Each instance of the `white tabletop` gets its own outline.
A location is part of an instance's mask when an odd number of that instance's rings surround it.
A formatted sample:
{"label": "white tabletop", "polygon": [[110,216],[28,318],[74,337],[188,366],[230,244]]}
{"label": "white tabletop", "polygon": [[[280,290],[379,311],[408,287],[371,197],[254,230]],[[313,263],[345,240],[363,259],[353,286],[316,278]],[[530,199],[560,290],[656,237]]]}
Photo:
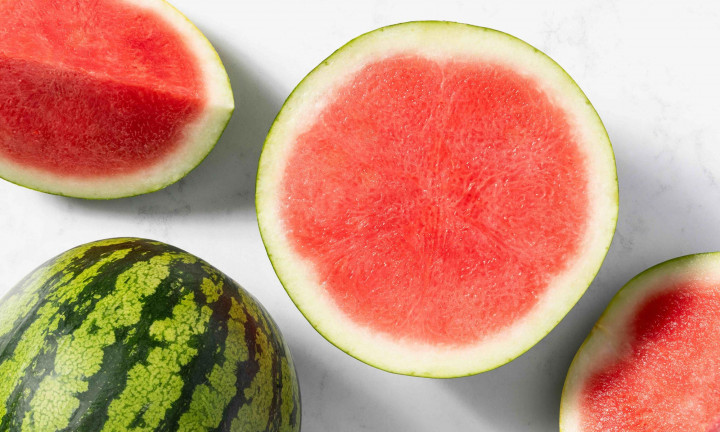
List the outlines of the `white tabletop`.
{"label": "white tabletop", "polygon": [[[116,236],[139,236],[165,241],[202,257],[226,273],[258,297],[278,322],[294,354],[302,390],[304,432],[402,431],[415,432],[473,431],[556,431],[562,382],[574,353],[614,293],[635,274],[656,263],[681,255],[720,249],[720,2],[702,0],[658,1],[406,0],[347,1],[343,0],[173,0],[174,5],[195,22],[217,48],[229,72],[236,98],[237,110],[222,140],[204,163],[179,183],[151,195],[105,202],[93,202],[46,195],[0,181],[0,294],[6,292],[26,273],[58,253],[85,242]],[[273,272],[259,236],[254,209],[254,184],[257,162],[265,134],[287,95],[309,70],[352,37],[384,25],[420,19],[452,20],[494,28],[518,36],[551,56],[572,75],[591,100],[606,125],[616,153],[620,188],[620,218],[613,245],[598,277],[576,307],[544,340],[516,361],[488,373],[460,379],[434,380],[392,375],[363,364],[336,349],[315,332],[289,300]]]}

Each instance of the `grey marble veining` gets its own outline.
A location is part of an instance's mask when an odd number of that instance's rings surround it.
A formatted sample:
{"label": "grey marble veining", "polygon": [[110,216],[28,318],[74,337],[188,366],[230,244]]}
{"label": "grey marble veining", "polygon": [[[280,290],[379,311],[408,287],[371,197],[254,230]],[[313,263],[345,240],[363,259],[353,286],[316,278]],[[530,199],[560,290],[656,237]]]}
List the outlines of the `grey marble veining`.
{"label": "grey marble veining", "polygon": [[[210,261],[252,292],[273,314],[286,336],[297,363],[303,398],[303,430],[310,432],[407,431],[412,432],[481,431],[556,431],[561,387],[572,356],[614,293],[635,274],[661,261],[684,254],[720,249],[720,80],[716,79],[720,68],[720,3],[704,1],[557,1],[549,2],[488,0],[480,2],[413,0],[391,1],[272,0],[252,2],[176,0],[172,3],[193,19],[217,47],[227,67],[236,95],[237,111],[226,133],[211,156],[182,182],[154,194],[110,202],[89,202],[46,195],[0,181],[0,294],[5,292],[30,270],[61,251],[87,241],[116,236],[142,236],[170,242]],[[482,375],[452,380],[429,380],[393,375],[368,367],[337,350],[316,333],[293,306],[274,275],[257,232],[253,196],[257,160],[265,134],[287,94],[302,77],[333,50],[359,34],[383,25],[418,19],[446,19],[490,27],[511,33],[540,48],[563,66],[583,88],[604,121],[615,150],[620,184],[620,216],[616,236],[603,267],[585,296],[555,330],[529,352],[508,365]]]}

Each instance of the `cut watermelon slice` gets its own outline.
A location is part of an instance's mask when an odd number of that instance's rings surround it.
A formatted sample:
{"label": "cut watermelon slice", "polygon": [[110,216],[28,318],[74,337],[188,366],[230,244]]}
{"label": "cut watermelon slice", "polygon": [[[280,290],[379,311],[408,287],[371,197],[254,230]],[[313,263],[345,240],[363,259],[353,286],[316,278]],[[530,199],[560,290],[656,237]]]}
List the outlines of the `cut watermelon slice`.
{"label": "cut watermelon slice", "polygon": [[610,244],[617,217],[617,181],[612,148],[600,119],[580,89],[556,63],[526,43],[498,31],[449,22],[414,22],[383,28],[355,39],[328,58],[300,83],[283,107],[266,140],[259,166],[256,202],[261,233],[274,268],[290,296],[312,325],[334,345],[363,361],[391,372],[432,377],[452,377],[481,372],[502,365],[523,353],[549,332],[578,300],[598,270]]}
{"label": "cut watermelon slice", "polygon": [[570,368],[563,391],[560,420],[561,430],[568,432],[577,431],[629,432],[642,431],[720,431],[720,252],[682,257],[660,264],[638,275],[618,292],[576,355]]}
{"label": "cut watermelon slice", "polygon": [[50,0],[7,0],[0,3],[0,177],[21,185],[50,193],[87,198],[116,198],[154,191],[177,181],[200,163],[213,147],[228,122],[234,106],[228,77],[217,54],[204,36],[179,12],[162,0],[75,0],[58,2]]}

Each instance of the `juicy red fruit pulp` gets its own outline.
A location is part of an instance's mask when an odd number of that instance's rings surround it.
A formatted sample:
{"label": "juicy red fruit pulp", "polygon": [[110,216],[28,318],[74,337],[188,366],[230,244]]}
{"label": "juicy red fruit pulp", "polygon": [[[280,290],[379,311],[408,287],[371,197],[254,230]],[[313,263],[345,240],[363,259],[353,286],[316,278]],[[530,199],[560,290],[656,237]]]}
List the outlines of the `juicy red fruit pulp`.
{"label": "juicy red fruit pulp", "polygon": [[157,161],[173,151],[182,139],[185,126],[199,115],[204,106],[205,95],[200,72],[189,49],[171,26],[155,13],[119,0],[32,0],[7,0],[0,2],[0,156],[20,164],[64,176],[88,177],[132,173]]}
{"label": "juicy red fruit pulp", "polygon": [[339,308],[356,323],[396,338],[426,343],[462,346],[484,339],[525,317],[558,274],[564,271],[581,246],[589,210],[587,166],[565,113],[531,79],[500,65],[469,61],[437,61],[414,56],[398,56],[367,65],[346,85],[339,88],[311,126],[298,137],[284,172],[281,213],[295,252],[311,262],[318,280]]}
{"label": "juicy red fruit pulp", "polygon": [[720,317],[720,294],[703,280],[692,280],[668,288],[639,305],[624,346],[628,350],[620,354],[618,359],[589,377],[582,392],[583,417],[581,421],[584,431],[720,431],[720,337],[718,317]]}

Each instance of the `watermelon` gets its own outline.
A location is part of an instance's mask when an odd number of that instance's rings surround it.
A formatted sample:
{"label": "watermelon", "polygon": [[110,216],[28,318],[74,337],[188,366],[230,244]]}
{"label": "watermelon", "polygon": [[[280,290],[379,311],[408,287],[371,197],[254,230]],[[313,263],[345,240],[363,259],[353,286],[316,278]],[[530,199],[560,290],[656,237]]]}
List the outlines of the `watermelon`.
{"label": "watermelon", "polygon": [[14,287],[0,305],[0,430],[51,432],[58,430],[91,431],[300,431],[300,407],[299,390],[292,359],[275,323],[259,303],[231,279],[201,259],[179,249],[160,242],[133,238],[117,238],[90,243],[70,250],[43,264]]}
{"label": "watermelon", "polygon": [[454,377],[482,372],[499,366],[522,354],[548,333],[576,303],[595,276],[609,247],[617,219],[618,201],[614,153],[600,118],[578,86],[556,63],[532,46],[499,31],[451,22],[412,22],[387,27],[362,35],[335,52],[305,78],[287,100],[268,134],[260,159],[255,201],[262,238],[278,277],[301,312],[320,333],[336,346],[366,363],[391,372],[430,377]]}
{"label": "watermelon", "polygon": [[579,431],[625,432],[646,431],[719,431],[720,425],[720,253],[705,253],[673,259],[646,270],[627,283],[615,296],[577,353],[570,367],[562,394],[560,422],[561,430],[566,432]]}
{"label": "watermelon", "polygon": [[216,52],[199,30],[180,13],[162,0],[3,0],[0,4],[0,177],[27,187],[55,194],[94,199],[116,198],[155,191],[179,180],[203,160],[217,142],[233,111],[234,103],[228,77]]}

